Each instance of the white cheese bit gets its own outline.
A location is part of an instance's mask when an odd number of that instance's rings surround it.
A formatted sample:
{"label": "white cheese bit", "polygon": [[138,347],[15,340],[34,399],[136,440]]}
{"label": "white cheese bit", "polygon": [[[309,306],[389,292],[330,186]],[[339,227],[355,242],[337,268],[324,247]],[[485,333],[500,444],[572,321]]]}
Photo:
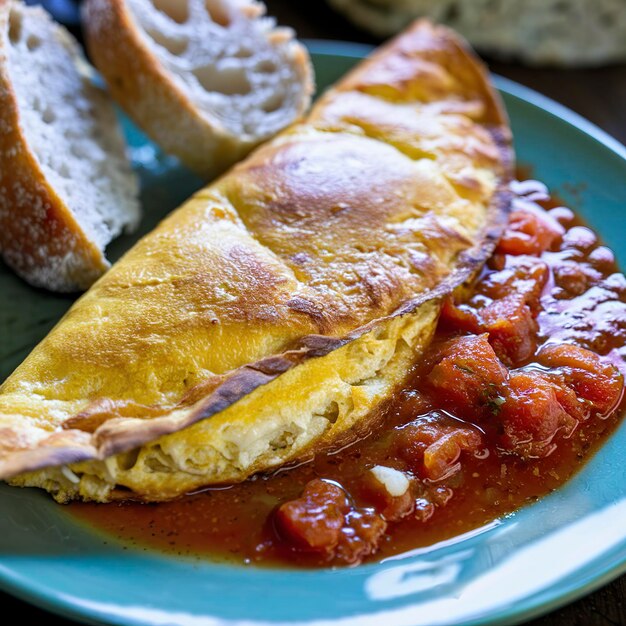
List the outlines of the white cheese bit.
{"label": "white cheese bit", "polygon": [[377,465],[370,470],[378,481],[382,484],[391,496],[395,497],[399,497],[405,494],[409,488],[410,484],[408,477],[402,472],[386,466]]}
{"label": "white cheese bit", "polygon": [[68,466],[62,465],[60,469],[62,473],[71,483],[76,484],[80,484],[80,477],[73,472]]}

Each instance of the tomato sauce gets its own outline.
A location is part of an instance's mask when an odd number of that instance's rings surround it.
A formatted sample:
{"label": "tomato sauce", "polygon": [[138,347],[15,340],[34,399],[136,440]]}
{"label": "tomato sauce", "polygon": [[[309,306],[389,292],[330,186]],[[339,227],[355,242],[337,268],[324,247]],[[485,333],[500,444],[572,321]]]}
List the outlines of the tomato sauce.
{"label": "tomato sauce", "polygon": [[225,488],[205,490],[168,503],[73,504],[70,509],[79,518],[129,544],[187,556],[249,564],[306,567],[353,565],[436,544],[482,527],[551,492],[573,475],[617,424],[621,415],[626,349],[626,279],[617,270],[613,254],[571,212],[549,196],[544,186],[534,180],[512,184],[516,196],[508,230],[472,289],[445,302],[434,342],[391,402],[382,408],[381,426],[360,442],[336,453],[318,455],[313,461]]}

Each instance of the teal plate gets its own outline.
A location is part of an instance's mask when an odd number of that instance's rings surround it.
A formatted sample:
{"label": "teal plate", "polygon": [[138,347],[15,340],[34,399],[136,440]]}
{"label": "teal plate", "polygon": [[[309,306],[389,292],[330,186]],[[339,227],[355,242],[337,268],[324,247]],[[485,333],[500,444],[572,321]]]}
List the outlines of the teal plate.
{"label": "teal plate", "polygon": [[[538,615],[591,591],[626,570],[626,421],[576,477],[558,491],[511,516],[455,540],[372,564],[349,569],[310,571],[240,567],[202,560],[184,559],[124,546],[76,522],[66,510],[38,491],[0,487],[0,588],[54,612],[92,624],[204,626],[302,625],[383,626],[514,624]],[[597,229],[626,267],[626,149],[594,126],[548,99],[509,81],[496,79],[511,116],[519,161],[574,207]],[[0,380],[4,379],[71,304],[71,300],[31,289],[0,267]],[[155,149],[134,127],[126,124],[133,155],[143,183],[144,233],[199,186],[200,182]],[[311,45],[320,87],[337,79],[367,52],[366,47],[312,41]],[[125,237],[110,248],[114,259],[133,242]]]}

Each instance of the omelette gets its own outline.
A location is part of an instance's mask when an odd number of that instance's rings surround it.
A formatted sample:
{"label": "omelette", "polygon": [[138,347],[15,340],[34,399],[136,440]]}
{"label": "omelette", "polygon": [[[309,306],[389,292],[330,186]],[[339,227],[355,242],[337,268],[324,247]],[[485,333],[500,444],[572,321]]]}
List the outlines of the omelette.
{"label": "omelette", "polygon": [[206,486],[243,481],[254,474],[311,458],[316,452],[344,446],[368,433],[382,412],[375,410],[395,393],[432,338],[443,299],[473,279],[491,254],[507,220],[510,202],[509,185],[513,164],[510,133],[505,113],[481,63],[452,31],[421,21],[377,51],[321,97],[307,118],[279,135],[219,179],[197,193],[130,250],[72,308],[0,388],[0,478],[14,485],[43,487],[62,503],[76,498],[104,502],[118,499],[165,500]]}

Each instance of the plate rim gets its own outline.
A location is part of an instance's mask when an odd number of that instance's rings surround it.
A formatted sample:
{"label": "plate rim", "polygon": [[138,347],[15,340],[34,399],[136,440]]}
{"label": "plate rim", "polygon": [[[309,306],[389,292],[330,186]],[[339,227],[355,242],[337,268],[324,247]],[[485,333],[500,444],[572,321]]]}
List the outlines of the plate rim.
{"label": "plate rim", "polygon": [[[460,622],[467,626],[499,624],[515,625],[540,616],[566,605],[600,588],[626,572],[626,556],[613,558],[608,554],[595,562],[590,570],[586,569],[582,580],[576,577],[569,583],[560,583],[558,590],[553,587],[524,599],[514,605],[497,609],[489,615]],[[19,573],[0,562],[0,590],[34,606],[66,618],[87,624],[100,625],[110,624],[139,626],[148,623],[134,618],[127,619],[114,615],[101,614],[93,609],[77,606],[71,597],[33,580],[26,580]],[[626,147],[611,135],[569,108],[530,88],[497,74],[491,73],[494,84],[499,91],[534,106],[566,123],[575,130],[601,144],[615,157],[626,164]],[[337,40],[305,39],[303,41],[312,55],[360,60],[376,47],[368,44]],[[217,623],[234,626],[240,622],[215,618]],[[358,620],[360,616],[350,616],[347,620]],[[310,576],[320,574],[316,569]],[[411,604],[409,599],[404,606]],[[275,622],[282,625],[286,622]]]}

